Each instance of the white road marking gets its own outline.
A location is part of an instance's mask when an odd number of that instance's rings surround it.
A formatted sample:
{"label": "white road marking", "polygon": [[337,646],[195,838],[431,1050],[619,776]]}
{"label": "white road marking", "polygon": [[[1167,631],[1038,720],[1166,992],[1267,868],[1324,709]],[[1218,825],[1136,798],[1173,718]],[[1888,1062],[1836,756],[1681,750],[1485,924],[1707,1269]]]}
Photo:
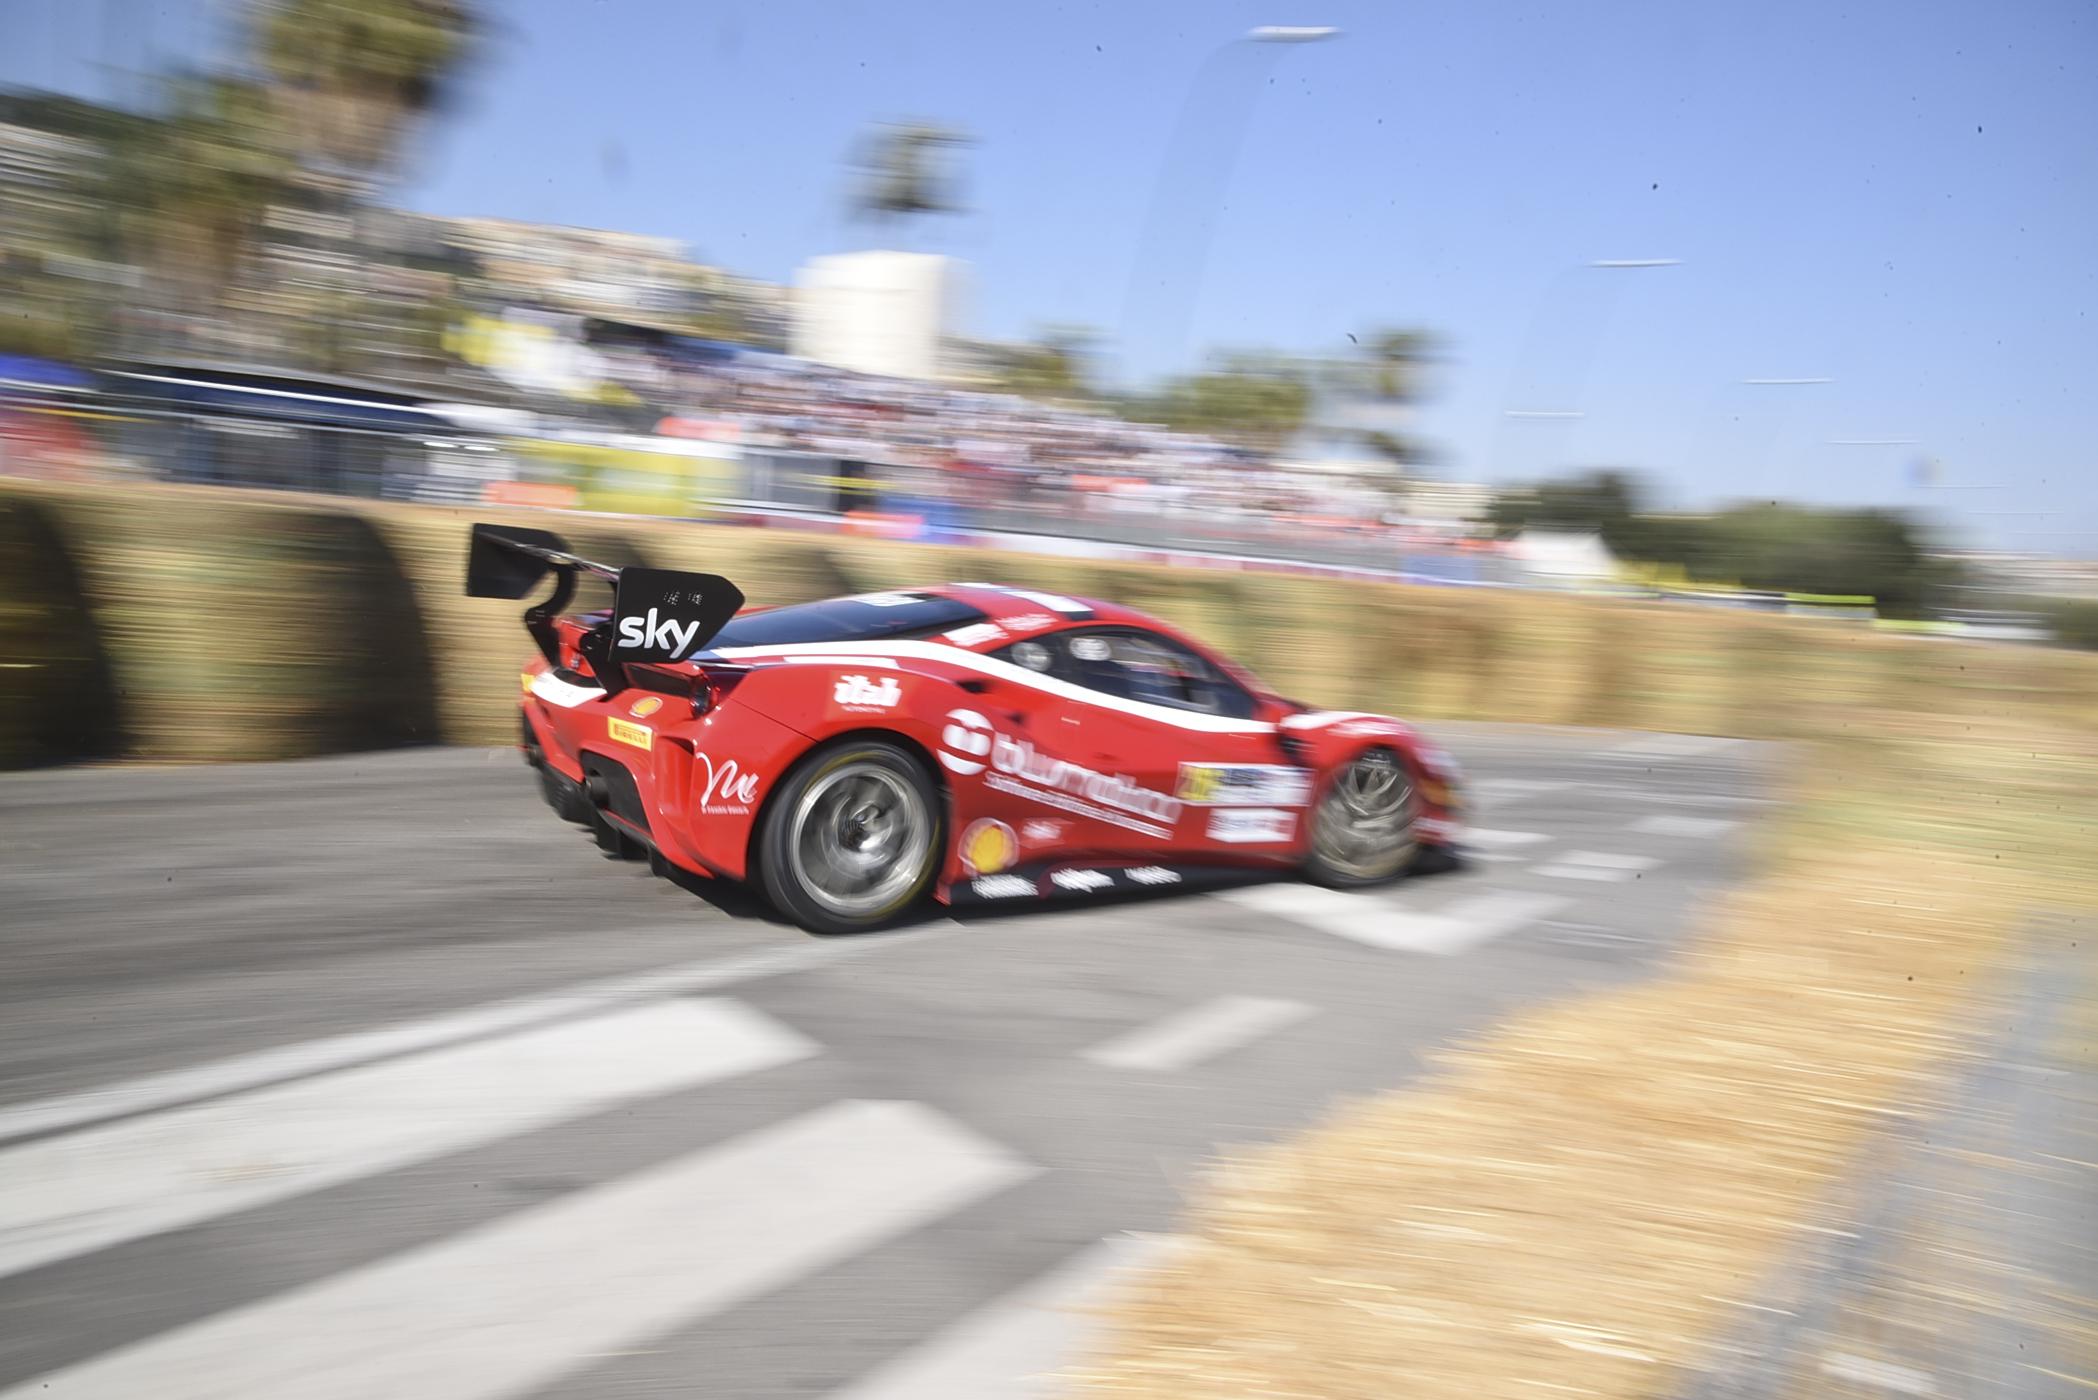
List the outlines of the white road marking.
{"label": "white road marking", "polygon": [[1719,836],[1736,828],[1740,823],[1733,819],[1663,815],[1643,817],[1629,828],[1635,832],[1671,837],[1703,839]]}
{"label": "white road marking", "polygon": [[360,1064],[604,1011],[622,1005],[705,991],[825,963],[872,949],[951,935],[954,929],[932,928],[867,940],[802,944],[597,980],[534,996],[489,1004],[439,1016],[302,1042],[0,1109],[0,1142],[197,1101]]}
{"label": "white road marking", "polygon": [[900,1102],[842,1102],[636,1174],[27,1381],[4,1395],[32,1400],[366,1400],[373,1396],[441,1396],[448,1400],[495,1400],[532,1393],[608,1353],[773,1290],[1011,1185],[1034,1169],[924,1105]]}
{"label": "white road marking", "polygon": [[1111,1291],[1114,1276],[1152,1263],[1178,1243],[1174,1236],[1122,1235],[1095,1243],[1013,1292],[973,1312],[929,1340],[874,1369],[858,1381],[832,1393],[828,1400],[1042,1400],[1064,1393],[1055,1372],[1079,1358],[1099,1322],[1085,1310],[1099,1307]]}
{"label": "white road marking", "polygon": [[1570,782],[1508,778],[1485,778],[1467,783],[1468,790],[1483,800],[1514,799],[1563,790],[1574,785]]}
{"label": "white road marking", "polygon": [[1933,1378],[1925,1372],[1883,1361],[1844,1353],[1831,1353],[1822,1360],[1820,1368],[1823,1373],[1842,1380],[1871,1385],[1910,1396],[1929,1396],[1937,1393]]}
{"label": "white road marking", "polygon": [[1582,880],[1598,882],[1623,882],[1634,878],[1634,872],[1618,869],[1589,866],[1558,864],[1547,864],[1532,868],[1531,874],[1550,878]]}
{"label": "white road marking", "polygon": [[1249,908],[1381,949],[1448,955],[1461,952],[1514,931],[1565,906],[1567,901],[1559,897],[1521,893],[1485,894],[1460,900],[1429,914],[1402,909],[1364,894],[1351,894],[1310,885],[1277,883],[1232,891],[1220,897]]}
{"label": "white road marking", "polygon": [[1648,735],[1603,751],[1603,757],[1628,758],[1664,758],[1687,757],[1715,753],[1737,746],[1745,741],[1730,737],[1660,733]]}
{"label": "white road marking", "polygon": [[735,1001],[670,1001],[424,1053],[35,1141],[0,1152],[0,1182],[13,1183],[0,1197],[0,1276],[430,1159],[629,1101],[769,1068],[814,1054],[820,1047],[777,1022]]}
{"label": "white road marking", "polygon": [[1613,882],[1627,881],[1660,863],[1651,857],[1587,851],[1576,851],[1561,856],[1552,863],[1533,867],[1531,874],[1555,878]]}
{"label": "white road marking", "polygon": [[1167,1072],[1185,1069],[1241,1046],[1310,1015],[1311,1008],[1299,1002],[1248,996],[1226,996],[1195,1006],[1107,1041],[1084,1052],[1085,1060],[1115,1069]]}
{"label": "white road marking", "polygon": [[1479,828],[1468,828],[1463,831],[1459,844],[1486,850],[1502,850],[1535,844],[1553,839],[1546,833]]}
{"label": "white road marking", "polygon": [[1564,855],[1558,858],[1568,864],[1633,871],[1642,871],[1651,868],[1660,863],[1657,859],[1649,856],[1579,850]]}

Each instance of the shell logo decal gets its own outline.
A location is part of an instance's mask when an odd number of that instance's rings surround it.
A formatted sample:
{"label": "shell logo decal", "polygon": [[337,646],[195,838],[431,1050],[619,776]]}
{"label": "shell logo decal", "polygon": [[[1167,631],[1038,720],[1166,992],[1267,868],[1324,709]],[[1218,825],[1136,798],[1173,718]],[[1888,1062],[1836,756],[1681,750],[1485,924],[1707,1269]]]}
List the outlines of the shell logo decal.
{"label": "shell logo decal", "polygon": [[648,696],[636,701],[630,708],[629,715],[635,718],[646,718],[658,712],[662,707],[663,702],[660,697]]}
{"label": "shell logo decal", "polygon": [[997,874],[1008,869],[1016,862],[1019,852],[1019,844],[1012,828],[1002,821],[987,818],[974,821],[963,831],[959,844],[959,854],[965,871],[972,876]]}

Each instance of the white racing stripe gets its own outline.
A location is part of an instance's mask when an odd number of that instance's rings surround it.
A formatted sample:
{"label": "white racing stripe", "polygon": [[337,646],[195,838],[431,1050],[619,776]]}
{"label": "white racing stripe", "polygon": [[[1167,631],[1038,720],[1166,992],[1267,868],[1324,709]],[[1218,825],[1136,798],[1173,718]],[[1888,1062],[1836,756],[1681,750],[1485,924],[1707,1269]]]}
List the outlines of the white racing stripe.
{"label": "white racing stripe", "polygon": [[573,708],[605,697],[606,693],[601,687],[579,685],[565,681],[544,670],[534,675],[529,689],[533,696],[562,708]]}
{"label": "white racing stripe", "polygon": [[1250,996],[1226,996],[1195,1006],[1102,1043],[1084,1052],[1085,1060],[1114,1069],[1166,1072],[1189,1068],[1287,1026],[1311,1014],[1311,1008],[1299,1002]]}
{"label": "white racing stripe", "polygon": [[490,1400],[530,1393],[616,1350],[771,1291],[1014,1183],[1033,1169],[921,1104],[846,1101],[387,1259],[36,1378],[4,1393],[8,1400],[364,1400],[379,1396]]}
{"label": "white racing stripe", "polygon": [[1480,895],[1459,900],[1431,914],[1406,910],[1362,894],[1351,894],[1309,885],[1278,883],[1228,892],[1219,898],[1334,935],[1382,949],[1443,955],[1457,954],[1523,927],[1564,907],[1568,901],[1559,897],[1516,893]]}
{"label": "white racing stripe", "polygon": [[1171,728],[1210,733],[1272,734],[1276,727],[1269,723],[1211,715],[1113,696],[1033,672],[1009,662],[944,643],[913,640],[811,643],[799,645],[734,646],[720,648],[715,654],[729,660],[764,659],[779,661],[844,656],[859,658],[876,655],[933,662],[998,678],[1021,688],[1036,690],[1068,701],[1148,719]]}
{"label": "white racing stripe", "polygon": [[306,1041],[0,1109],[0,1142],[178,1105],[359,1064],[609,1009],[619,1005],[714,989],[924,939],[951,936],[951,929],[931,928],[867,940],[798,945],[596,980],[540,995],[489,1004],[446,1015]]}
{"label": "white racing stripe", "polygon": [[0,1276],[401,1167],[633,1100],[761,1070],[816,1053],[814,1043],[748,1007],[734,1001],[670,1001],[365,1066],[36,1141],[0,1152],[0,1182],[18,1183],[0,1194]]}
{"label": "white racing stripe", "polygon": [[1048,1400],[1067,1389],[1056,1384],[1056,1372],[1081,1357],[1100,1320],[1088,1310],[1101,1307],[1117,1275],[1149,1265],[1179,1243],[1173,1236],[1124,1235],[1109,1238],[1083,1250],[1026,1285],[972,1313],[933,1338],[868,1373],[863,1379],[831,1394],[828,1400]]}

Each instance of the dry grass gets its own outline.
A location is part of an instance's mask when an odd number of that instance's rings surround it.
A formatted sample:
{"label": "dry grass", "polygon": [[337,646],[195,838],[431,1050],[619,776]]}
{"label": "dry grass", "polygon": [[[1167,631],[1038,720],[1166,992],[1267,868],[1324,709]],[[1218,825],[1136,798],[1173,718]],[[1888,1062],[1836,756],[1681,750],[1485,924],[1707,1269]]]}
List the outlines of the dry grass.
{"label": "dry grass", "polygon": [[1924,712],[1882,713],[1873,739],[1819,745],[1765,879],[1731,899],[1669,974],[1651,982],[1531,1012],[1449,1056],[1423,1087],[1347,1107],[1302,1139],[1226,1163],[1189,1212],[1190,1247],[1124,1288],[1102,1356],[1073,1373],[1075,1393],[1119,1398],[1670,1395],[1764,1283],[1878,1128],[1923,1102],[1932,1077],[1958,1060],[1975,1018],[2014,961],[2027,909],[2098,906],[2098,748],[2090,727],[2064,721],[2079,698],[1988,687]]}

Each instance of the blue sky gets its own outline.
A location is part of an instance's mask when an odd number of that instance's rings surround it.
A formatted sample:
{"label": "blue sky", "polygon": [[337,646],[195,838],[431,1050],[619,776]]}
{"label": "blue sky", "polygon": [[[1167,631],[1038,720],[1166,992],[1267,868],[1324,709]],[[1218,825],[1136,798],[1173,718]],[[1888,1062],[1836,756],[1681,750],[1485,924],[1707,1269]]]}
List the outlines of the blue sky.
{"label": "blue sky", "polygon": [[[2098,10],[2082,3],[1623,3],[1356,3],[1346,0],[1067,4],[681,3],[677,0],[512,0],[464,108],[431,131],[400,191],[413,207],[669,233],[735,270],[782,280],[808,255],[865,245],[877,236],[843,217],[847,154],[872,121],[920,115],[964,127],[976,140],[960,163],[971,210],[908,235],[974,265],[969,330],[1006,337],[1058,320],[1109,331],[1138,373],[1185,365],[1219,344],[1332,353],[1373,324],[1421,325],[1449,348],[1421,425],[1453,478],[1505,480],[1600,464],[1644,471],[1682,506],[1755,495],[1924,509],[1972,539],[2098,556]],[[100,58],[206,45],[212,28],[196,0],[14,0],[0,24],[0,80],[96,91]],[[1343,38],[1298,49],[1224,47],[1259,23],[1340,25]],[[1677,258],[1677,267],[1606,272],[1591,259]],[[1755,387],[1749,378],[1828,378],[1828,384]],[[1928,454],[1940,485],[1917,485],[1912,468]],[[1583,414],[1578,418],[1508,418],[1508,410]]]}

